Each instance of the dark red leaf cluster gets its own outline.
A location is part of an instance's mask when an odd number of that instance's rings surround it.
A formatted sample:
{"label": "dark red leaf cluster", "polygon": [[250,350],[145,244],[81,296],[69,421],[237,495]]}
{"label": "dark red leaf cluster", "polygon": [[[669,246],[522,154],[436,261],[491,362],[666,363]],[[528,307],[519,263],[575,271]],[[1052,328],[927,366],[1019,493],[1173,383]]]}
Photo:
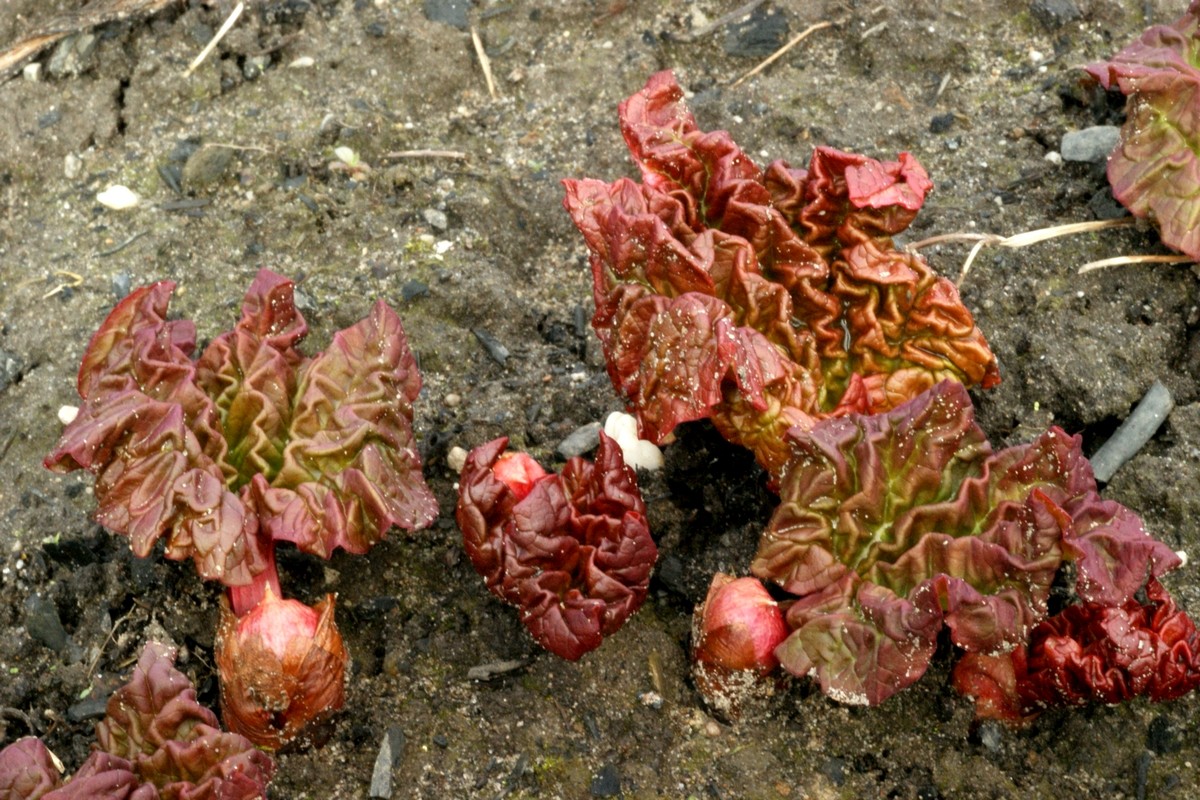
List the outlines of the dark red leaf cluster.
{"label": "dark red leaf cluster", "polygon": [[975,698],[977,716],[1013,722],[1028,721],[1048,707],[1094,703],[1116,704],[1142,695],[1153,701],[1173,700],[1200,687],[1200,632],[1156,579],[1151,578],[1145,588],[1145,599],[1131,598],[1122,604],[1085,603],[1073,605],[1040,623],[1031,633],[1028,644],[1001,655],[968,654],[955,666],[954,681],[957,690]]}
{"label": "dark red leaf cluster", "polygon": [[[613,634],[643,603],[657,552],[646,521],[645,508],[632,470],[624,463],[619,445],[602,433],[594,465],[579,457],[569,459],[560,474],[546,473],[524,454],[504,454],[508,440],[501,437],[470,452],[460,478],[457,519],[469,558],[495,595],[521,609],[521,620],[539,644],[563,658],[575,660],[600,645],[604,637]],[[509,463],[515,458],[532,463]]]}

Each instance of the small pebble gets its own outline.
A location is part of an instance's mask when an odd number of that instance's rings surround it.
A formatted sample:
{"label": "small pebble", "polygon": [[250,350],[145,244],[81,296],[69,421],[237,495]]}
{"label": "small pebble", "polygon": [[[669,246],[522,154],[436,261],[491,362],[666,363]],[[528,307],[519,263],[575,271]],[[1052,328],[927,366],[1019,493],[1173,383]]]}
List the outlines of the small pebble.
{"label": "small pebble", "polygon": [[404,749],[405,739],[403,732],[398,726],[390,726],[383,737],[373,770],[369,793],[369,797],[387,800],[392,797],[393,787],[393,771],[394,765],[401,757]]}
{"label": "small pebble", "polygon": [[234,150],[228,147],[214,146],[205,146],[197,149],[188,157],[182,171],[182,186],[189,191],[202,189],[218,182],[225,174],[234,157]]}
{"label": "small pebble", "polygon": [[619,772],[614,764],[609,763],[604,765],[592,781],[590,790],[593,797],[617,797],[621,791],[621,780]]}
{"label": "small pebble", "polygon": [[25,617],[24,622],[26,630],[31,638],[56,652],[62,652],[67,646],[69,637],[62,623],[56,606],[53,601],[39,594],[32,594],[26,600],[24,606]]}
{"label": "small pebble", "polygon": [[82,161],[79,156],[73,153],[68,153],[64,158],[64,176],[69,179],[73,180],[79,176],[82,170]]}
{"label": "small pebble", "polygon": [[75,420],[79,412],[79,408],[75,406],[64,405],[60,407],[57,413],[58,418],[63,425],[68,425]]}
{"label": "small pebble", "polygon": [[1105,160],[1117,145],[1120,137],[1120,130],[1115,126],[1094,126],[1078,131],[1073,131],[1064,135],[1060,147],[1062,158],[1067,161],[1090,163],[1099,163]]}
{"label": "small pebble", "polygon": [[458,446],[453,446],[448,452],[446,457],[447,465],[454,473],[461,473],[468,455],[466,450]]}
{"label": "small pebble", "polygon": [[38,62],[34,62],[25,66],[22,71],[23,77],[26,80],[33,82],[40,80],[41,72],[41,64]]}
{"label": "small pebble", "polygon": [[718,737],[721,733],[721,727],[717,722],[710,720],[705,724],[704,729],[705,736],[712,738]]}
{"label": "small pebble", "polygon": [[312,68],[315,64],[315,59],[310,56],[302,56],[297,58],[288,64],[288,68],[294,69]]}
{"label": "small pebble", "polygon": [[452,392],[445,395],[443,400],[444,405],[449,408],[457,408],[461,403],[461,395]]}
{"label": "small pebble", "polygon": [[480,343],[493,361],[504,367],[510,354],[508,349],[486,329],[477,327],[471,329],[473,334]]}
{"label": "small pebble", "polygon": [[596,447],[599,442],[599,433],[602,428],[599,422],[592,422],[579,427],[560,442],[556,449],[559,454],[566,458],[580,456]]}
{"label": "small pebble", "polygon": [[97,202],[106,207],[115,210],[125,210],[137,206],[140,201],[139,196],[127,187],[120,185],[112,185],[95,195]]}
{"label": "small pebble", "polygon": [[447,229],[449,224],[448,218],[445,212],[432,208],[428,208],[423,211],[423,217],[427,223],[436,230],[443,231]]}

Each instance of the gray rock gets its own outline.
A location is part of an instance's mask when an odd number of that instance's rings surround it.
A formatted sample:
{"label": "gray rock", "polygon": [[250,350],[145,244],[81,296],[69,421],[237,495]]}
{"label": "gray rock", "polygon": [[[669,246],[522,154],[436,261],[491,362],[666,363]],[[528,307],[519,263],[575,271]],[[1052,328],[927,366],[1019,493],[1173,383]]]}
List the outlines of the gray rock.
{"label": "gray rock", "polygon": [[89,33],[79,33],[65,38],[59,42],[49,60],[47,70],[50,75],[57,78],[64,77],[73,77],[82,73],[92,65],[96,42],[96,37]]}
{"label": "gray rock", "polygon": [[761,6],[752,12],[748,18],[732,24],[726,30],[724,48],[727,54],[734,57],[755,58],[765,58],[780,49],[786,41],[789,29],[787,17],[783,12]]}
{"label": "gray rock", "polygon": [[593,797],[615,797],[621,793],[621,780],[619,772],[614,764],[608,763],[603,766],[600,771],[594,778],[591,784],[590,790]]}
{"label": "gray rock", "polygon": [[11,385],[19,381],[24,374],[25,366],[23,359],[16,354],[0,349],[0,394]]}
{"label": "gray rock", "polygon": [[39,594],[33,594],[27,598],[24,605],[26,630],[34,640],[59,653],[65,650],[69,641],[69,637],[61,622],[57,608],[52,600]]}
{"label": "gray rock", "polygon": [[426,0],[423,4],[423,12],[428,21],[439,22],[450,25],[465,32],[469,27],[468,13],[470,6],[470,0]]}
{"label": "gray rock", "polygon": [[1082,19],[1082,12],[1078,5],[1072,0],[1033,0],[1030,9],[1033,16],[1048,30],[1055,30],[1061,27],[1066,23]]}
{"label": "gray rock", "polygon": [[565,458],[579,456],[595,448],[599,442],[599,433],[602,428],[600,422],[592,422],[578,428],[566,437],[556,448],[557,452]]}
{"label": "gray rock", "polygon": [[436,230],[443,231],[448,228],[449,222],[446,213],[434,208],[428,208],[423,211],[423,217],[427,223]]}
{"label": "gray rock", "polygon": [[182,172],[182,186],[189,191],[200,190],[217,182],[222,178],[232,161],[234,152],[231,148],[215,146],[203,146],[189,156]]}
{"label": "gray rock", "polygon": [[1096,163],[1104,161],[1116,146],[1119,140],[1120,132],[1116,126],[1094,126],[1081,130],[1068,133],[1063,137],[1060,148],[1060,152],[1064,160],[1077,162]]}
{"label": "gray rock", "polygon": [[397,726],[390,726],[384,736],[374,765],[369,792],[369,797],[387,800],[392,797],[393,789],[393,772],[395,764],[399,761],[402,756],[405,743],[405,737],[402,730]]}
{"label": "gray rock", "polygon": [[248,80],[254,80],[263,74],[267,68],[271,63],[271,56],[264,54],[248,57],[243,64],[243,75]]}

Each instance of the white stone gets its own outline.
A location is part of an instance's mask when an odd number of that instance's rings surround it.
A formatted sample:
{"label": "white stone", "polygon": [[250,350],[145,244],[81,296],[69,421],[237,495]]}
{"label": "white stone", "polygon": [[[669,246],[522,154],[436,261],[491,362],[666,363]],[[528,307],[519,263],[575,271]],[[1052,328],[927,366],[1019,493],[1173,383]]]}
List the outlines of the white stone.
{"label": "white stone", "polygon": [[115,210],[124,210],[135,207],[140,203],[140,198],[134,191],[120,184],[110,186],[96,195],[96,200],[106,207]]}
{"label": "white stone", "polygon": [[624,459],[629,466],[653,471],[662,467],[664,462],[661,450],[651,442],[638,438],[637,423],[633,416],[620,412],[613,412],[606,419],[603,431],[621,447]]}
{"label": "white stone", "polygon": [[60,407],[57,413],[58,418],[63,425],[69,425],[78,416],[79,408],[74,406],[65,405]]}

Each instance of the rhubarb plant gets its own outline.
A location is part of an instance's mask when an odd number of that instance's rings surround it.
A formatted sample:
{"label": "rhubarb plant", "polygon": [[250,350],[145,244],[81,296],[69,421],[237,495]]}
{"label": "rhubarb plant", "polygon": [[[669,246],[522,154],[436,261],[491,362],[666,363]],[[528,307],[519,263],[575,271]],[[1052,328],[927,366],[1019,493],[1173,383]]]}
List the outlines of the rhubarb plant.
{"label": "rhubarb plant", "polygon": [[633,470],[624,463],[619,445],[602,432],[594,464],[578,457],[569,459],[559,474],[548,473],[527,454],[505,452],[508,440],[502,437],[472,450],[461,473],[456,516],[468,555],[494,595],[521,609],[521,621],[539,644],[564,659],[575,660],[599,646],[605,637],[615,633],[644,602],[657,551],[646,520],[644,505]]}
{"label": "rhubarb plant", "polygon": [[[83,468],[96,475],[97,520],[111,531],[128,536],[134,553],[146,558],[163,539],[168,559],[192,559],[201,576],[225,584],[234,616],[267,615],[273,622],[222,623],[218,644],[223,706],[229,723],[262,746],[277,747],[343,701],[342,683],[348,658],[332,618],[332,599],[304,615],[281,597],[274,547],[282,541],[326,559],[337,549],[365,554],[394,525],[411,531],[427,527],[437,515],[437,503],[424,481],[412,428],[413,407],[422,383],[398,316],[381,300],[362,321],[336,334],[327,350],[309,358],[298,349],[308,326],[296,307],[292,281],[262,269],[247,291],[236,328],[215,338],[194,361],[196,330],[190,321],[166,318],[174,283],[164,281],[134,291],[113,310],[89,343],[76,382],[83,405],[44,464],[58,473]],[[241,649],[255,656],[241,661],[219,656]],[[272,692],[246,692],[246,684],[271,687]],[[238,674],[253,662],[254,675]]]}
{"label": "rhubarb plant", "polygon": [[762,537],[751,571],[793,595],[785,614],[790,633],[775,653],[786,670],[797,676],[815,675],[826,693],[847,703],[877,704],[924,674],[944,627],[953,643],[971,653],[998,653],[1020,646],[1046,615],[1050,586],[1063,563],[1074,564],[1074,589],[1081,601],[1114,608],[1124,605],[1153,578],[1180,564],[1177,554],[1147,534],[1136,515],[1118,503],[1101,498],[1078,438],[1053,427],[1031,443],[993,451],[975,420],[970,399],[961,383],[944,382],[888,412],[823,420],[807,431],[796,428],[787,434],[793,456],[783,470],[779,506]]}
{"label": "rhubarb plant", "polygon": [[1135,41],[1108,60],[1091,64],[1085,69],[1107,89],[1118,88],[1127,97],[1126,118],[1118,145],[1108,159],[1107,172],[1114,196],[1136,216],[1152,219],[1159,229],[1164,245],[1200,260],[1200,157],[1200,94],[1200,0],[1193,0],[1185,14],[1172,24],[1151,26]]}
{"label": "rhubarb plant", "polygon": [[0,751],[0,800],[189,800],[251,800],[264,797],[274,771],[274,761],[242,735],[222,731],[213,712],[198,703],[195,690],[187,677],[174,667],[174,651],[153,641],[146,645],[128,684],[117,690],[108,701],[106,717],[96,726],[97,743],[91,755],[65,784],[59,774],[61,768],[41,740],[28,736]]}
{"label": "rhubarb plant", "polygon": [[806,170],[778,160],[762,170],[723,131],[705,132],[698,127],[671,72],[661,72],[619,106],[620,127],[643,181],[566,179],[564,203],[590,250],[596,312],[592,322],[603,347],[612,384],[637,416],[643,437],[661,444],[679,423],[708,417],[729,440],[748,447],[775,478],[789,457],[784,433],[795,426],[806,430],[825,417],[889,410],[946,378],[989,388],[1000,380],[996,361],[952,283],[936,275],[918,254],[898,249],[893,240],[914,218],[932,184],[918,161],[904,152],[895,163],[817,147]]}

